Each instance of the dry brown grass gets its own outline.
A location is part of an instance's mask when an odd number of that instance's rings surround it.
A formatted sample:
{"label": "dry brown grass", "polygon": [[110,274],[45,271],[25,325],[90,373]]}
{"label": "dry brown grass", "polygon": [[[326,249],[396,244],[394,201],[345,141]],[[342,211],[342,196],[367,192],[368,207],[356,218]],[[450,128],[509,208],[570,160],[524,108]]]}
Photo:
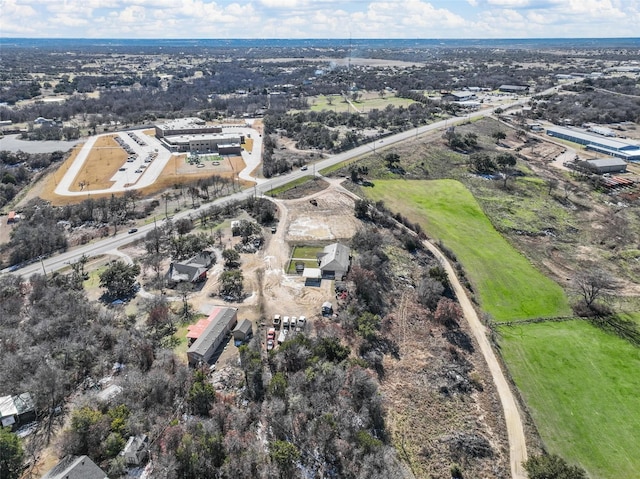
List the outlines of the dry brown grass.
{"label": "dry brown grass", "polygon": [[114,135],[99,137],[83,165],[82,168],[72,183],[70,190],[74,192],[83,191],[87,192],[111,188],[113,183],[110,179],[126,161],[128,156],[125,150],[122,149],[114,139]]}

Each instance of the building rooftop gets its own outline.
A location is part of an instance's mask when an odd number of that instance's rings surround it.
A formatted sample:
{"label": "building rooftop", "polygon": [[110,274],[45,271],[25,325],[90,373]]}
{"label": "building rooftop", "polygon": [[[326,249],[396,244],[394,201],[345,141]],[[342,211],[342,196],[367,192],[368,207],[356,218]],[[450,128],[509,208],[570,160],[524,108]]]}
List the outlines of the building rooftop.
{"label": "building rooftop", "polygon": [[211,345],[229,325],[234,319],[237,312],[237,308],[215,307],[209,317],[210,321],[209,325],[199,337],[191,346],[188,350],[188,353],[195,353],[204,356]]}
{"label": "building rooftop", "polygon": [[107,474],[103,471],[87,456],[66,456],[55,466],[44,475],[41,479],[108,479]]}
{"label": "building rooftop", "polygon": [[186,337],[192,339],[197,339],[204,332],[211,322],[210,316],[209,318],[205,318],[201,319],[195,324],[187,327],[187,333]]}
{"label": "building rooftop", "polygon": [[252,332],[252,324],[250,320],[248,319],[243,319],[242,321],[238,323],[234,330],[235,333],[235,331],[239,331],[245,334],[248,334],[251,330]]}
{"label": "building rooftop", "polygon": [[621,159],[615,158],[602,158],[600,159],[585,160],[587,161],[585,162],[595,167],[609,167],[616,166],[625,167],[627,166],[627,162]]}
{"label": "building rooftop", "polygon": [[324,269],[332,263],[335,262],[334,266],[339,265],[342,269],[347,270],[350,264],[350,249],[346,246],[340,243],[334,243],[325,247],[320,258],[320,270]]}
{"label": "building rooftop", "polygon": [[581,130],[556,126],[547,129],[547,133],[551,131],[560,134],[577,138],[581,140],[608,148],[613,150],[632,149],[640,149],[639,146],[618,140],[604,137],[596,134],[591,134]]}
{"label": "building rooftop", "polygon": [[206,127],[205,121],[199,118],[193,117],[189,117],[185,118],[175,119],[165,123],[161,124],[157,124],[156,127],[162,130],[175,130],[191,128],[202,128]]}

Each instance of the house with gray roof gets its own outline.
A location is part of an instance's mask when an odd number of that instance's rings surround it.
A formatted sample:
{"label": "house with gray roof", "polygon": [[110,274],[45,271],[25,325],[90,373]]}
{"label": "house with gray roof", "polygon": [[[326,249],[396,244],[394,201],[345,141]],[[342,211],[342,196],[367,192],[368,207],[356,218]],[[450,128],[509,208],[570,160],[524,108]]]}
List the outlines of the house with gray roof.
{"label": "house with gray roof", "polygon": [[321,269],[322,277],[328,279],[336,279],[341,280],[348,272],[350,265],[350,249],[346,246],[340,243],[334,243],[324,247],[323,251],[318,254],[319,269]]}
{"label": "house with gray roof", "polygon": [[66,456],[55,466],[44,475],[41,479],[109,479],[106,473],[99,468],[88,456]]}
{"label": "house with gray roof", "polygon": [[165,276],[168,286],[173,287],[182,282],[196,283],[206,281],[208,270],[215,261],[215,253],[211,251],[203,251],[183,262],[172,262]]}

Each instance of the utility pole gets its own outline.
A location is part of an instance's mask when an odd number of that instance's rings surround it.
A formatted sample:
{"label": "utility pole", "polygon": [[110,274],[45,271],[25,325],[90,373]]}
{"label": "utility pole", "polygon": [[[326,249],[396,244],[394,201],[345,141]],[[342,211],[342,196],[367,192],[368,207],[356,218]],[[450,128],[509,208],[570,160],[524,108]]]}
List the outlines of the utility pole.
{"label": "utility pole", "polygon": [[43,258],[42,254],[39,258],[42,266],[44,276],[46,281],[47,276],[43,260]]}

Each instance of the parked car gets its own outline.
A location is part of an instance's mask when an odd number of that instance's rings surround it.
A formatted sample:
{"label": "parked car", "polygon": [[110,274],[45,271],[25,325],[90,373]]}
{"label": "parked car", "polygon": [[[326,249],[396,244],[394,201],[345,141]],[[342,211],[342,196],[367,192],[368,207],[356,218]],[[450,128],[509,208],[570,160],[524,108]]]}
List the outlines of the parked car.
{"label": "parked car", "polygon": [[268,341],[267,339],[267,351],[271,351],[274,347],[274,343],[275,344],[273,339],[269,339]]}
{"label": "parked car", "polygon": [[297,320],[296,327],[296,331],[301,331],[304,329],[306,322],[306,317],[304,316],[300,316]]}
{"label": "parked car", "polygon": [[275,335],[276,333],[275,328],[269,328],[267,334],[267,340],[275,340]]}
{"label": "parked car", "polygon": [[281,317],[279,314],[275,314],[273,320],[273,327],[275,328],[279,328],[281,323]]}

